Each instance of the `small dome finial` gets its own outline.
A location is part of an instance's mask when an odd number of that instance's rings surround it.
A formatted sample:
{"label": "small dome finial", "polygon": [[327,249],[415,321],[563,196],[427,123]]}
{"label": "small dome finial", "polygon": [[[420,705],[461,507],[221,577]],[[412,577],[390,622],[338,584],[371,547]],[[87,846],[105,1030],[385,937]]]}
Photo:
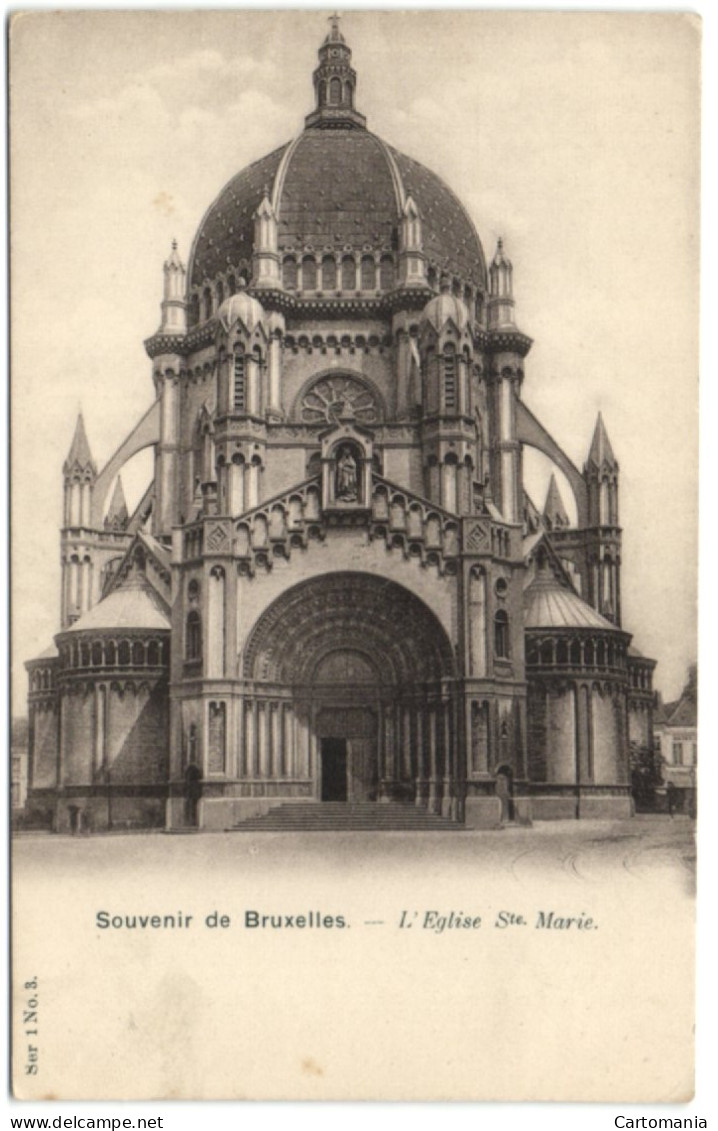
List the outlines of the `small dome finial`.
{"label": "small dome finial", "polygon": [[171,243],[171,247],[172,251],[177,251],[178,247],[177,239],[173,238]]}
{"label": "small dome finial", "polygon": [[329,18],[330,28],[319,49],[319,63],[313,74],[315,94],[315,110],[305,118],[305,125],[310,128],[366,128],[366,118],[355,109],[355,99],[357,76],[351,65],[351,51],[339,27],[339,14],[335,11]]}

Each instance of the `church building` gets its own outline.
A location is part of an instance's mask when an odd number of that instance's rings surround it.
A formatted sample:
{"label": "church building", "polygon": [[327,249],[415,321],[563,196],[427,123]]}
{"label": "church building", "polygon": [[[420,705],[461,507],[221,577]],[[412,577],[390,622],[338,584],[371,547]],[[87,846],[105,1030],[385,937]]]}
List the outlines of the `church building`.
{"label": "church building", "polygon": [[[160,327],[145,343],[155,395],[151,405],[104,467],[96,465],[81,416],[64,468],[61,622],[53,647],[29,664],[29,809],[57,831],[118,828],[492,828],[510,820],[631,816],[631,750],[651,747],[652,661],[640,656],[622,622],[619,466],[600,415],[579,469],[521,398],[531,338],[518,326],[510,251],[499,242],[489,261],[468,212],[440,177],[372,133],[358,107],[350,49],[334,16],[313,76],[314,104],[301,135],[241,171],[223,188],[202,219],[186,264],[174,244],[165,265]],[[529,499],[523,484],[522,453],[527,444],[547,455],[569,484],[578,521],[573,526],[554,477],[542,510]],[[124,463],[148,446],[154,450],[154,478],[133,514],[128,512],[120,476]]]}

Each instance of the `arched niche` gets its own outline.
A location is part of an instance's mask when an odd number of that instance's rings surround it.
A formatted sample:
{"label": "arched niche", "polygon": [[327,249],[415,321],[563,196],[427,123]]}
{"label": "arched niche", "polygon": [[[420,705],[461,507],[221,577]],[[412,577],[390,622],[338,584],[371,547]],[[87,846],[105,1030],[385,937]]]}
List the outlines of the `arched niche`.
{"label": "arched niche", "polygon": [[324,433],[321,438],[322,484],[322,500],[324,510],[335,508],[348,509],[370,506],[373,447],[371,434],[346,422]]}

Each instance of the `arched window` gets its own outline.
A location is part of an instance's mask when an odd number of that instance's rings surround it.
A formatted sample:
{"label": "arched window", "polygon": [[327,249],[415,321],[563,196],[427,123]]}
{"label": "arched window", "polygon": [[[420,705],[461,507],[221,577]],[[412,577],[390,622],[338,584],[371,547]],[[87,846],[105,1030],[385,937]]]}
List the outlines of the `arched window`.
{"label": "arched window", "polygon": [[394,288],[394,262],[391,256],[386,255],[381,258],[380,265],[380,289],[385,290]]}
{"label": "arched window", "polygon": [[347,290],[356,290],[356,264],[354,258],[350,256],[345,256],[342,261],[342,289]]}
{"label": "arched window", "polygon": [[120,666],[129,666],[130,662],[130,646],[128,641],[121,641],[118,647],[118,661]]}
{"label": "arched window", "polygon": [[497,658],[509,658],[509,632],[508,615],[504,610],[500,610],[495,614],[494,621],[494,642],[495,654]]}
{"label": "arched window", "polygon": [[144,666],[145,658],[145,653],[144,646],[141,642],[137,641],[132,645],[132,663],[134,667]]}
{"label": "arched window", "polygon": [[336,275],[336,262],[332,256],[325,256],[322,261],[322,286],[324,290],[331,290],[336,289],[337,282]]}
{"label": "arched window", "polygon": [[194,326],[198,324],[200,320],[200,302],[199,295],[195,293],[192,296],[190,302],[190,325]]}
{"label": "arched window", "polygon": [[305,256],[302,261],[302,288],[305,290],[316,290],[317,286],[317,268],[315,259],[311,256]]}
{"label": "arched window", "polygon": [[158,642],[155,640],[151,640],[148,646],[147,657],[148,666],[152,667],[156,667],[160,666],[160,651]]}
{"label": "arched window", "polygon": [[318,104],[321,108],[326,102],[326,84],[324,81],[320,81],[318,88]]}
{"label": "arched window", "polygon": [[237,290],[235,274],[230,274],[228,277],[228,292],[230,296],[234,295]]}
{"label": "arched window", "polygon": [[340,105],[342,94],[342,85],[340,79],[335,77],[330,80],[329,89],[329,100],[332,105]]}
{"label": "arched window", "polygon": [[216,287],[217,305],[218,309],[224,301],[224,286],[222,281],[218,280]]}
{"label": "arched window", "polygon": [[202,655],[201,624],[200,614],[194,610],[188,614],[186,624],[185,656],[187,661],[191,662],[200,660]]}
{"label": "arched window", "polygon": [[363,256],[361,262],[361,289],[366,290],[374,290],[376,287],[376,269],[373,257],[369,256]]}
{"label": "arched window", "polygon": [[246,411],[246,390],[245,361],[244,356],[240,353],[236,353],[234,360],[234,377],[233,406],[236,411],[241,412]]}
{"label": "arched window", "polygon": [[103,660],[103,653],[102,646],[98,641],[92,644],[92,666],[97,667],[102,666]]}
{"label": "arched window", "polygon": [[105,662],[107,666],[115,666],[117,661],[116,658],[116,649],[114,641],[108,641],[105,645]]}
{"label": "arched window", "polygon": [[212,313],[212,296],[210,288],[206,287],[203,292],[204,312],[204,316],[205,320],[211,319]]}
{"label": "arched window", "polygon": [[283,284],[286,289],[297,289],[297,266],[296,261],[292,256],[288,256],[283,261]]}

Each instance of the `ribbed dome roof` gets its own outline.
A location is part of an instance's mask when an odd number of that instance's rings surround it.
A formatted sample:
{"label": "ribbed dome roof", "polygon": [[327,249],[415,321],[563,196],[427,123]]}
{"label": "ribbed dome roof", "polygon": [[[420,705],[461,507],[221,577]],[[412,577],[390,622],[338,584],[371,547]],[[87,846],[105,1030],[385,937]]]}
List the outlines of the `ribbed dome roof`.
{"label": "ribbed dome roof", "polygon": [[430,300],[423,311],[422,320],[430,323],[436,331],[440,333],[447,321],[452,321],[458,330],[462,331],[466,326],[469,320],[468,312],[464,303],[457,297],[449,293],[441,293]]}
{"label": "ribbed dome roof", "polygon": [[266,316],[263,308],[259,302],[242,289],[237,293],[226,299],[216,314],[224,329],[229,330],[238,320],[250,333],[258,325],[264,321]]}
{"label": "ribbed dome roof", "polygon": [[528,629],[545,629],[588,628],[615,632],[619,630],[584,601],[571,589],[561,583],[549,567],[541,569],[524,593],[524,626]]}
{"label": "ribbed dome roof", "polygon": [[193,246],[189,270],[189,288],[198,288],[221,273],[236,272],[250,273],[254,231],[254,215],[267,188],[270,192],[278,222],[279,253],[294,251],[300,255],[309,249],[319,256],[327,250],[340,253],[344,250],[396,253],[400,212],[407,194],[412,196],[420,212],[424,251],[429,265],[480,290],[485,290],[486,272],[483,250],[473,224],[457,198],[436,174],[395,150],[364,129],[306,129],[295,142],[277,150],[238,173],[222,191],[202,221]]}

